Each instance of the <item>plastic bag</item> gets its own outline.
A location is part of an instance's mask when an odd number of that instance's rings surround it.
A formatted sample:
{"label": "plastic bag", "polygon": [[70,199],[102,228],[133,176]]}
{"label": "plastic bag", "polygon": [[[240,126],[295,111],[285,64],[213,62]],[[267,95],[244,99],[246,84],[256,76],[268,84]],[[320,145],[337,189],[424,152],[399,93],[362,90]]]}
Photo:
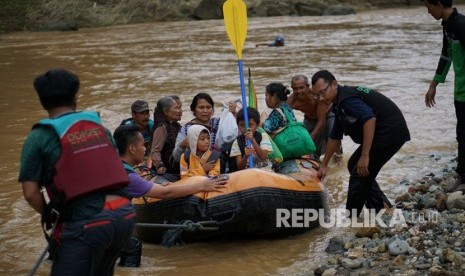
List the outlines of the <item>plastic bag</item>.
{"label": "plastic bag", "polygon": [[221,115],[219,124],[216,136],[215,146],[217,150],[228,151],[231,147],[238,135],[238,127],[234,115],[229,111],[227,107],[224,107]]}

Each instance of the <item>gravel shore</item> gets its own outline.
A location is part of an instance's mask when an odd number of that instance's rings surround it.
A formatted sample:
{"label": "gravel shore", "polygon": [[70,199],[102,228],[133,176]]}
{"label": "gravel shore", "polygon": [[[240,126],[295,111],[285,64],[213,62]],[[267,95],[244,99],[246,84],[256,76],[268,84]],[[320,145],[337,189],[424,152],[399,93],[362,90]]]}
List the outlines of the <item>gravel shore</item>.
{"label": "gravel shore", "polygon": [[[403,181],[399,184],[402,189],[396,189],[396,194],[390,190],[386,196],[396,199],[394,208],[385,212],[380,218],[380,222],[371,227],[352,228],[344,234],[331,238],[326,249],[328,256],[325,263],[314,270],[314,275],[459,275],[465,275],[465,185],[461,185],[455,172],[456,160],[452,159],[442,171],[433,172],[419,180],[411,181]],[[432,155],[431,158],[440,158]],[[363,222],[363,217],[358,220]],[[382,222],[387,226],[384,228]]]}

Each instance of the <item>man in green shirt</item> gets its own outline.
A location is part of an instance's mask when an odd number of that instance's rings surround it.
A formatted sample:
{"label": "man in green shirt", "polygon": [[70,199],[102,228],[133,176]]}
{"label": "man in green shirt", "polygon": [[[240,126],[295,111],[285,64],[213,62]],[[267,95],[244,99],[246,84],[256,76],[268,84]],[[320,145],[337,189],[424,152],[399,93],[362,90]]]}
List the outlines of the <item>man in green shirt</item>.
{"label": "man in green shirt", "polygon": [[[112,275],[118,252],[131,236],[135,222],[134,208],[127,197],[122,196],[129,179],[118,157],[110,132],[103,127],[96,112],[76,112],[77,94],[80,83],[78,77],[71,72],[61,69],[55,69],[38,76],[33,83],[43,107],[48,112],[48,118],[42,120],[34,126],[24,143],[21,158],[19,180],[22,184],[23,193],[26,200],[42,217],[45,223],[54,225],[51,239],[53,260],[51,275]],[[49,204],[44,198],[50,198]]]}
{"label": "man in green shirt", "polygon": [[456,8],[452,8],[453,0],[424,0],[424,3],[427,8],[429,13],[437,20],[442,20],[443,32],[443,40],[441,56],[433,79],[425,96],[425,103],[427,107],[432,107],[436,104],[435,99],[437,83],[444,83],[452,63],[455,72],[454,91],[454,102],[457,120],[457,124],[456,129],[458,145],[458,162],[456,170],[463,185],[465,182],[465,16],[457,12]]}

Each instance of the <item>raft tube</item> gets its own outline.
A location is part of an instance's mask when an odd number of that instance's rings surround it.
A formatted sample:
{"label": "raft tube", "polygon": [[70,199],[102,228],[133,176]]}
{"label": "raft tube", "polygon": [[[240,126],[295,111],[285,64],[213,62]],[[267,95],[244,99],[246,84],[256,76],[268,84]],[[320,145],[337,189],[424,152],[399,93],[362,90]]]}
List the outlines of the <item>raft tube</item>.
{"label": "raft tube", "polygon": [[[181,224],[188,221],[192,222],[209,221],[217,225],[218,229],[213,231],[184,231],[178,232],[183,243],[216,239],[273,238],[281,238],[303,233],[319,225],[318,219],[309,223],[306,227],[286,227],[281,220],[277,228],[277,209],[304,209],[327,210],[327,200],[324,188],[317,176],[317,162],[304,160],[290,160],[283,163],[277,173],[260,169],[247,169],[229,174],[229,182],[221,192],[198,193],[190,196],[175,199],[163,200],[152,198],[139,198],[132,200],[136,208],[137,217],[136,234],[145,242],[160,243],[167,234],[168,229],[161,227],[150,227],[150,225],[169,224]],[[195,176],[175,182],[169,185],[182,185],[186,183],[195,183],[205,180],[203,176]],[[288,223],[292,223],[291,219],[287,219]]]}

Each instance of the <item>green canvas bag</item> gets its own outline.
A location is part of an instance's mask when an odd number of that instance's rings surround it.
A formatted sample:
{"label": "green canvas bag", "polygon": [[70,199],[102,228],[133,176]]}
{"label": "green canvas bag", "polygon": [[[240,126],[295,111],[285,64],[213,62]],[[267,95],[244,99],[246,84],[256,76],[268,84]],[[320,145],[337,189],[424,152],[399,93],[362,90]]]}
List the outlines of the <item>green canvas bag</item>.
{"label": "green canvas bag", "polygon": [[278,130],[274,133],[273,141],[274,141],[283,156],[283,160],[286,160],[300,158],[301,156],[314,153],[316,148],[314,143],[310,135],[306,129],[301,122],[294,121],[292,116],[286,108],[277,108],[276,110],[281,113],[285,121],[289,122],[285,127]]}

